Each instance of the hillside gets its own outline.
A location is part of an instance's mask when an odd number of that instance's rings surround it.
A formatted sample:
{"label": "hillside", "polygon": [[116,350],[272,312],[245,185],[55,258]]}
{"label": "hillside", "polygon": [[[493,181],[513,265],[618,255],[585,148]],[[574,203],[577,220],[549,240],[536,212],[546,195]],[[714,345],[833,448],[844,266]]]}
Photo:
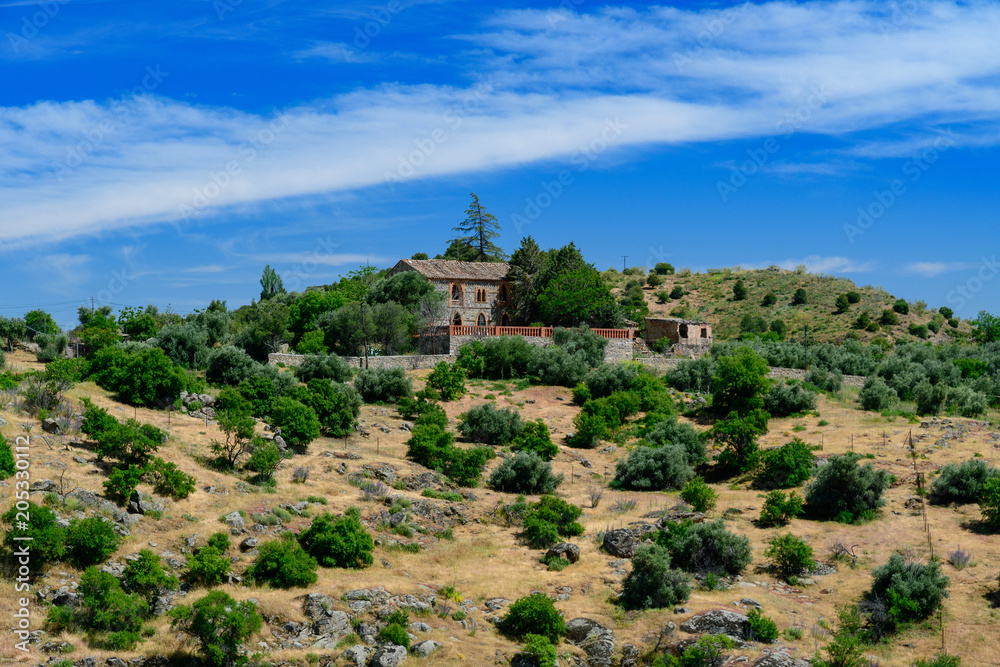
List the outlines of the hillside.
{"label": "hillside", "polygon": [[[738,268],[711,270],[706,273],[692,273],[683,269],[676,274],[660,276],[662,284],[655,287],[644,285],[643,293],[651,315],[665,317],[676,316],[712,322],[716,339],[736,338],[739,334],[741,322],[745,316],[761,317],[768,323],[780,318],[787,327],[786,337],[800,339],[807,325],[811,341],[841,341],[850,334],[865,342],[880,336],[896,341],[918,340],[908,332],[910,324],[925,325],[936,317],[936,309],[920,303],[909,303],[909,314],[898,314],[898,324],[878,327],[877,331],[857,330],[853,326],[861,312],[868,312],[876,322],[884,310],[892,308],[897,298],[879,287],[857,285],[847,278],[785,270],[775,267],[757,270],[746,270]],[[929,332],[928,341],[942,343],[967,336],[970,329],[967,321],[961,321],[956,329],[950,326],[939,315],[940,333]],[[644,275],[630,275],[611,269],[602,274],[620,297],[628,282]],[[837,314],[835,302],[838,296],[854,291],[861,297],[859,302],[851,304],[847,312]],[[733,299],[733,286],[742,279],[747,290],[747,298],[738,301]],[[677,286],[683,290],[684,297],[661,301],[657,295],[673,291]],[[792,298],[799,287],[807,292],[807,304],[793,305]],[[765,295],[775,294],[776,302],[769,306],[763,305]]]}
{"label": "hillside", "polygon": [[[567,389],[514,382],[470,381],[466,397],[442,404],[451,420],[473,405],[489,402],[516,409],[525,419],[544,419],[560,446],[553,469],[567,476],[557,495],[583,508],[583,536],[570,540],[580,547],[580,561],[557,573],[538,561],[543,552],[524,546],[515,529],[496,522],[496,506],[515,497],[482,487],[464,492],[460,503],[421,497],[428,470],[405,459],[409,427],[390,405],[363,405],[360,432],[345,439],[320,438],[280,468],[273,492],[249,485],[239,474],[219,472],[208,465],[210,441],[222,437],[216,425],[189,416],[121,405],[92,383],[81,383],[65,394],[74,404],[87,397],[121,419],[132,416],[163,428],[170,436],[158,454],[198,479],[196,491],[183,501],[164,501],[163,515],[139,517],[110,565],[120,564],[145,547],[178,565],[211,534],[227,528],[221,518],[237,511],[249,516],[276,516],[275,507],[292,508],[283,525],[250,525],[232,529],[233,573],[241,576],[257,551],[236,548],[244,539],[273,540],[284,530],[301,531],[319,512],[359,507],[364,524],[378,539],[373,566],[363,570],[319,569],[319,581],[307,587],[287,590],[229,584],[216,587],[239,600],[254,598],[266,623],[251,647],[263,660],[303,665],[349,664],[341,656],[353,639],[315,647],[304,605],[305,594],[329,595],[333,609],[347,612],[354,623],[378,623],[373,612],[348,602],[367,596],[379,603],[395,595],[389,606],[437,600],[433,611],[410,611],[410,622],[425,623],[428,629],[411,629],[419,641],[430,639],[441,643],[427,665],[504,664],[520,647],[496,632],[491,622],[512,601],[535,590],[551,596],[566,620],[585,616],[612,630],[616,658],[626,643],[648,652],[663,629],[714,608],[745,612],[751,598],[783,629],[802,628],[801,638],[781,637],[776,645],[755,644],[732,653],[754,659],[775,648],[806,659],[823,646],[838,607],[855,599],[870,585],[872,569],[894,553],[919,558],[943,558],[959,544],[974,555],[977,566],[959,570],[945,563],[951,586],[943,618],[946,630],[942,640],[936,619],[908,630],[888,643],[868,650],[883,666],[908,667],[917,658],[935,655],[942,643],[970,666],[992,662],[1000,621],[991,601],[1000,564],[1000,542],[963,527],[978,516],[977,506],[927,507],[928,538],[919,505],[914,506],[915,471],[929,475],[941,465],[981,455],[995,464],[1000,436],[987,422],[963,419],[935,419],[916,425],[858,410],[853,390],[821,398],[816,411],[806,416],[773,420],[762,446],[780,445],[797,436],[822,447],[819,456],[855,451],[872,456],[876,466],[897,476],[880,518],[857,526],[795,519],[785,530],[757,528],[761,494],[745,478],[712,484],[720,499],[710,517],[724,517],[729,529],[750,538],[754,563],[725,590],[696,589],[681,610],[623,611],[611,602],[631,564],[601,551],[601,535],[608,529],[654,523],[659,513],[680,503],[677,492],[622,492],[606,487],[627,447],[604,446],[588,450],[567,448],[562,441],[578,411]],[[51,435],[32,430],[32,481],[62,483],[101,495],[106,468],[82,434]],[[161,616],[148,622],[152,636],[130,652],[89,647],[87,637],[69,631],[40,637],[58,659],[106,658],[191,653],[195,648]],[[806,539],[834,572],[792,587],[766,571],[765,541],[786,530]],[[60,588],[78,583],[81,571],[66,563],[51,567],[37,587],[50,601]],[[2,409],[2,433],[11,441],[35,421],[7,404]],[[406,500],[410,533],[388,530],[388,510],[397,496]],[[831,544],[856,545],[856,566],[830,561]],[[13,614],[16,602],[11,579],[0,581],[0,614]],[[53,506],[64,517],[101,513],[76,502],[67,508],[56,500]],[[387,483],[384,500],[362,492],[357,484],[380,479]],[[189,603],[206,592],[198,587],[174,597],[174,604]],[[453,586],[464,600],[450,603],[437,594],[442,586]],[[562,657],[585,656],[581,649],[562,641],[557,649]],[[32,629],[39,629],[47,609],[34,600]],[[21,369],[42,367],[21,353],[10,360]],[[904,441],[912,430],[920,456],[913,462]],[[2,655],[15,656],[10,632],[0,640]],[[294,483],[291,476],[296,468],[309,469],[307,482]],[[418,389],[428,371],[411,371]],[[438,479],[430,487],[448,491],[455,488]],[[39,656],[16,656],[24,664],[39,663]],[[674,629],[672,641],[693,636]],[[40,504],[46,494],[36,491],[31,498]]]}

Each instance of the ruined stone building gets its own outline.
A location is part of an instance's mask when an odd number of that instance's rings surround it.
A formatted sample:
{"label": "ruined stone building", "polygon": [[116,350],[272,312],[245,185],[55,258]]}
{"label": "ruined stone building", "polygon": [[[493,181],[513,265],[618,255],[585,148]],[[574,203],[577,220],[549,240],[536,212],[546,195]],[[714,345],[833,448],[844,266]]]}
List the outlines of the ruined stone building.
{"label": "ruined stone building", "polygon": [[712,326],[709,322],[682,319],[678,318],[650,318],[645,318],[645,339],[648,346],[653,347],[661,338],[666,338],[671,342],[670,353],[687,356],[692,355],[699,355],[709,352],[713,342]]}
{"label": "ruined stone building", "polygon": [[433,284],[436,290],[445,294],[446,315],[436,325],[475,326],[511,326],[511,289],[507,278],[508,263],[470,262],[447,260],[424,260],[402,259],[394,266],[389,275],[407,271],[417,271]]}

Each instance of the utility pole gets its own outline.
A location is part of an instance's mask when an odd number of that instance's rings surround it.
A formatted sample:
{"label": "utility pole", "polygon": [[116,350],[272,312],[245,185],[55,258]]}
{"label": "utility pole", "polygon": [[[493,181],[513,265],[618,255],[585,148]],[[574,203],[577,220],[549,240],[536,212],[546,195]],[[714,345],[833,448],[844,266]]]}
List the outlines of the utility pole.
{"label": "utility pole", "polygon": [[624,255],[623,258],[623,273],[627,268],[627,255]]}

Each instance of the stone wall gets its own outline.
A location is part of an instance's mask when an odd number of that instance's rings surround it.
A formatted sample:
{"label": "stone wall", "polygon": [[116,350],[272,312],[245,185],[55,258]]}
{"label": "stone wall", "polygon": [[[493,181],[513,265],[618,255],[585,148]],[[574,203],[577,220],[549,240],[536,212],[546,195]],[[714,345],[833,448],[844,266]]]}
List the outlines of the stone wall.
{"label": "stone wall", "polygon": [[[387,356],[369,356],[368,361],[369,368],[402,368],[408,370],[432,368],[442,361],[450,363],[455,362],[455,356],[450,354],[439,354],[435,355],[409,355]],[[280,362],[290,367],[296,367],[302,364],[303,355],[291,354],[268,354],[268,363],[274,365]],[[365,368],[365,357],[341,357],[352,368]]]}
{"label": "stone wall", "polygon": [[629,339],[608,339],[608,343],[605,349],[605,363],[613,363],[633,359],[633,341]]}

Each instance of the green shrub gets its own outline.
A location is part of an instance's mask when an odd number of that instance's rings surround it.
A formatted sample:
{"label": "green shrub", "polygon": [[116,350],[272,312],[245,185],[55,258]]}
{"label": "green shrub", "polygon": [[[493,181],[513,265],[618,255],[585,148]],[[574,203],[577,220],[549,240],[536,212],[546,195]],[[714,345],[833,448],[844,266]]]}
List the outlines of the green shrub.
{"label": "green shrub", "polygon": [[715,508],[717,499],[717,493],[699,476],[693,478],[685,484],[680,493],[682,499],[691,506],[694,511],[701,512],[707,512]]}
{"label": "green shrub", "polygon": [[293,399],[286,397],[280,397],[275,402],[270,419],[272,427],[281,428],[281,434],[288,445],[298,448],[304,448],[320,435],[321,426],[315,412],[309,407]]}
{"label": "green shrub", "polygon": [[697,392],[710,392],[714,386],[715,360],[711,356],[695,360],[682,360],[672,369],[668,370],[664,377],[666,381],[670,386],[682,391]]}
{"label": "green shrub", "polygon": [[877,640],[896,631],[902,626],[929,618],[939,607],[943,598],[948,596],[949,578],[941,573],[939,563],[924,564],[905,560],[899,554],[893,554],[885,565],[875,568],[872,573],[873,581],[871,588],[866,594],[862,610],[869,612],[869,625],[872,638]]}
{"label": "green shrub", "polygon": [[767,432],[769,416],[764,409],[755,409],[744,413],[732,411],[723,419],[716,421],[711,431],[711,436],[724,450],[715,458],[723,468],[729,468],[739,473],[745,473],[754,469],[759,461],[759,446],[756,439]]}
{"label": "green shrub", "polygon": [[621,424],[620,414],[617,409],[607,401],[602,399],[590,399],[584,405],[584,409],[574,417],[573,421],[576,431],[572,439],[573,446],[588,448],[595,446],[599,440],[609,439]]}
{"label": "green shrub", "polygon": [[125,507],[145,473],[145,468],[125,467],[116,467],[111,470],[108,479],[103,484],[106,496],[120,506]]}
{"label": "green shrub", "polygon": [[738,279],[734,284],[733,289],[733,301],[739,301],[747,299],[747,289],[742,279]]}
{"label": "green shrub", "polygon": [[356,508],[349,508],[343,517],[336,518],[326,512],[315,518],[308,529],[300,534],[299,541],[306,552],[316,559],[318,563],[324,567],[359,568],[368,567],[373,561],[374,540],[360,522],[360,514]]}
{"label": "green shrub", "polygon": [[674,566],[689,572],[726,573],[732,575],[739,574],[751,561],[751,548],[747,537],[730,533],[726,528],[724,522],[720,520],[698,524],[681,523],[671,526],[669,531],[659,531],[655,537],[655,542],[667,548]]}
{"label": "green shrub", "polygon": [[303,357],[302,362],[295,370],[296,377],[302,382],[307,383],[311,380],[316,379],[328,380],[343,383],[349,381],[352,375],[350,366],[340,357],[334,354],[308,354]]}
{"label": "green shrub", "polygon": [[530,451],[519,453],[512,457],[505,459],[493,472],[489,478],[489,485],[499,491],[530,495],[552,493],[562,480],[562,475],[553,475],[551,464],[535,453]]}
{"label": "green shrub", "polygon": [[56,359],[62,355],[66,348],[69,340],[67,335],[62,333],[56,333],[52,334],[36,334],[33,341],[40,346],[40,350],[36,353],[36,357],[39,362],[47,363]]}
{"label": "green shrub", "polygon": [[317,561],[304,550],[290,533],[286,536],[266,543],[259,547],[259,553],[253,565],[248,569],[248,573],[257,584],[267,583],[276,588],[285,588],[304,587],[315,583],[317,579]]}
{"label": "green shrub", "polygon": [[234,386],[238,385],[244,380],[253,374],[257,366],[257,362],[242,349],[229,344],[210,351],[207,361],[206,377],[209,382]]}
{"label": "green shrub", "polygon": [[949,464],[940,468],[931,486],[931,501],[938,504],[957,503],[962,504],[976,502],[980,499],[985,483],[990,479],[1000,476],[1000,469],[989,465],[984,461],[977,459],[970,459],[957,464]]}
{"label": "green shrub", "polygon": [[862,408],[866,410],[879,411],[886,409],[897,399],[897,394],[895,390],[887,385],[885,381],[879,377],[873,376],[867,378],[861,391],[859,397]]}
{"label": "green shrub", "polygon": [[457,399],[466,392],[465,382],[466,378],[465,370],[458,364],[449,364],[445,362],[439,362],[427,378],[427,386],[438,392],[442,400],[449,401]]}
{"label": "green shrub", "polygon": [[[3,522],[11,527],[5,535],[4,543],[9,552],[14,552],[23,546],[23,541],[15,538],[31,536],[30,549],[31,556],[27,565],[31,576],[42,572],[48,564],[62,561],[66,554],[66,529],[59,525],[56,514],[49,508],[40,506],[28,501],[26,509],[20,510],[14,505],[2,517]],[[27,528],[18,528],[23,522],[18,513],[28,514]]]}
{"label": "green shrub", "polygon": [[833,519],[850,522],[873,516],[885,503],[883,495],[891,482],[891,476],[887,471],[876,470],[869,462],[862,467],[857,464],[862,457],[854,452],[842,455],[831,455],[826,465],[818,467],[815,480],[806,488],[806,511],[815,518],[828,520]]}
{"label": "green shrub", "polygon": [[168,496],[174,499],[183,499],[189,496],[195,489],[195,478],[179,469],[176,464],[155,457],[151,462],[144,476],[153,486],[156,493]]}
{"label": "green shrub", "polygon": [[144,599],[149,610],[153,609],[162,589],[175,590],[178,586],[178,581],[176,577],[167,573],[160,564],[160,557],[148,549],[142,549],[138,555],[138,559],[127,561],[121,581],[123,589]]}
{"label": "green shrub", "polygon": [[948,388],[940,384],[933,385],[925,379],[913,387],[913,397],[916,403],[916,409],[918,414],[923,415],[930,415],[937,414],[941,410],[948,395]]}
{"label": "green shrub", "polygon": [[800,385],[782,384],[774,384],[764,397],[764,407],[773,417],[786,417],[793,414],[806,412],[814,409],[816,405],[816,394],[805,389]]}
{"label": "green shrub", "polygon": [[562,347],[556,345],[542,348],[538,347],[533,349],[527,369],[528,374],[539,379],[540,383],[546,385],[572,387],[583,381],[591,367],[584,352],[572,354]]}
{"label": "green shrub", "polygon": [[762,527],[770,527],[787,525],[793,519],[802,514],[804,510],[802,498],[793,491],[786,495],[777,489],[768,493],[765,497],[758,524]]}
{"label": "green shrub", "polygon": [[928,338],[929,334],[929,329],[928,325],[924,324],[911,323],[908,328],[908,333],[919,338],[924,339]]}
{"label": "green shrub", "polygon": [[495,445],[506,445],[511,443],[520,435],[524,428],[524,422],[516,410],[510,408],[498,409],[492,404],[487,403],[475,406],[460,416],[461,422],[459,429],[464,437],[474,442]]}
{"label": "green shrub", "polygon": [[512,442],[513,447],[523,452],[532,452],[547,460],[554,458],[558,453],[558,447],[552,442],[549,428],[543,419],[525,422],[522,431]]}
{"label": "green shrub", "polygon": [[0,479],[6,479],[12,476],[16,473],[16,462],[13,450],[7,440],[0,433]]}
{"label": "green shrub", "polygon": [[354,387],[366,403],[385,402],[389,403],[413,396],[412,382],[403,369],[399,368],[375,368],[373,369],[363,369],[354,380]]}
{"label": "green shrub", "polygon": [[583,534],[584,528],[576,521],[582,514],[582,509],[555,496],[543,495],[538,502],[529,504],[524,514],[523,524],[526,541],[534,548],[546,548],[559,541],[559,537],[571,537]]}
{"label": "green shrub", "polygon": [[488,338],[482,342],[473,344],[474,351],[482,360],[482,370],[480,377],[493,380],[510,379],[516,377],[524,377],[534,348],[522,336],[498,336]]}
{"label": "green shrub", "polygon": [[345,437],[354,431],[362,402],[360,395],[349,385],[321,379],[312,379],[305,388],[300,387],[295,390],[293,397],[312,409],[316,414],[323,432],[330,437]]}
{"label": "green shrub", "polygon": [[114,524],[99,517],[91,517],[72,521],[66,532],[66,556],[79,567],[87,567],[104,561],[114,553],[119,544],[119,538],[114,528]]}
{"label": "green shrub", "polygon": [[506,635],[516,638],[524,638],[528,635],[541,635],[554,644],[566,633],[566,626],[563,617],[555,608],[551,600],[545,594],[533,594],[518,599],[508,607],[507,613],[502,617],[499,626]]}
{"label": "green shrub", "polygon": [[211,587],[222,583],[231,569],[230,559],[224,555],[229,546],[229,537],[224,533],[216,533],[209,540],[208,544],[200,549],[194,554],[186,555],[188,567],[187,578],[192,583]]}
{"label": "green shrub", "polygon": [[112,633],[135,633],[135,637],[123,637],[127,642],[132,638],[131,645],[138,641],[138,633],[142,620],[148,616],[149,608],[146,602],[140,595],[125,593],[118,579],[109,573],[101,572],[92,566],[87,568],[81,577],[77,591],[80,596],[80,606],[73,615],[73,621],[85,630]]}
{"label": "green shrub", "polygon": [[626,458],[618,461],[613,485],[618,488],[638,490],[654,490],[679,489],[695,475],[689,463],[685,450],[679,445],[666,445],[657,448],[639,446],[633,449]]}
{"label": "green shrub", "polygon": [[603,364],[589,373],[585,379],[585,383],[594,399],[610,396],[615,391],[628,391],[632,386],[639,371],[635,365],[626,363]]}
{"label": "green shrub", "polygon": [[250,457],[245,464],[245,468],[258,474],[265,479],[271,479],[285,457],[277,444],[272,440],[255,440],[253,446]]}
{"label": "green shrub", "polygon": [[428,498],[444,500],[451,502],[460,502],[464,501],[464,497],[459,492],[437,491],[430,488],[424,488],[421,495]]}
{"label": "green shrub", "polygon": [[792,302],[791,300],[792,305],[804,305],[808,303],[808,297],[807,293],[805,289],[800,287],[796,289],[793,295]]}
{"label": "green shrub", "polygon": [[797,575],[804,571],[816,567],[816,562],[813,558],[813,550],[806,542],[789,533],[771,538],[765,554],[774,564],[780,573],[786,576]]}
{"label": "green shrub", "polygon": [[972,418],[981,416],[985,413],[989,405],[989,401],[987,397],[984,393],[977,391],[966,385],[959,385],[961,386],[949,388],[946,401],[951,410],[961,416]]}
{"label": "green shrub", "polygon": [[379,639],[383,642],[387,644],[402,646],[409,650],[410,644],[410,638],[405,628],[401,625],[397,623],[391,623],[383,627],[379,632]]}
{"label": "green shrub", "polygon": [[238,602],[222,591],[213,591],[190,606],[183,605],[176,607],[169,612],[172,620],[172,626],[181,630],[195,639],[207,664],[213,667],[232,667],[246,664],[250,658],[240,651],[241,645],[262,628],[262,620],[255,605],[249,601]]}
{"label": "green shrub", "polygon": [[756,609],[752,609],[747,616],[747,638],[751,641],[757,641],[767,643],[772,643],[779,637],[779,633],[777,625],[771,618],[764,616],[760,610]]}
{"label": "green shrub", "polygon": [[479,447],[469,450],[462,449],[454,445],[454,436],[436,425],[418,425],[413,430],[407,444],[407,458],[444,474],[457,484],[464,486],[474,486],[478,481],[485,463],[492,457],[492,452],[487,448]]}
{"label": "green shrub", "polygon": [[686,576],[682,571],[671,568],[670,555],[664,547],[654,544],[638,547],[632,561],[632,569],[623,582],[623,589],[619,601],[625,609],[639,609],[668,608],[687,601],[690,595],[691,589]]}
{"label": "green shrub", "polygon": [[980,510],[982,514],[983,520],[987,527],[995,531],[1000,530],[1000,477],[994,477],[984,482],[982,494],[979,500]]}
{"label": "green shrub", "polygon": [[557,653],[556,648],[548,638],[544,636],[529,633],[523,637],[525,645],[521,655],[531,661],[533,667],[556,667]]}
{"label": "green shrub", "polygon": [[591,393],[588,387],[582,383],[577,383],[572,390],[572,400],[574,404],[583,406],[588,401],[592,399]]}
{"label": "green shrub", "polygon": [[689,464],[694,466],[706,461],[706,453],[705,436],[688,424],[679,422],[676,417],[672,416],[655,424],[647,437],[650,444],[656,446],[671,445],[679,445],[684,449]]}
{"label": "green shrub", "polygon": [[812,475],[815,464],[815,458],[812,447],[799,438],[795,439],[776,449],[766,450],[761,453],[761,467],[755,479],[755,485],[764,489],[789,488],[801,485]]}

